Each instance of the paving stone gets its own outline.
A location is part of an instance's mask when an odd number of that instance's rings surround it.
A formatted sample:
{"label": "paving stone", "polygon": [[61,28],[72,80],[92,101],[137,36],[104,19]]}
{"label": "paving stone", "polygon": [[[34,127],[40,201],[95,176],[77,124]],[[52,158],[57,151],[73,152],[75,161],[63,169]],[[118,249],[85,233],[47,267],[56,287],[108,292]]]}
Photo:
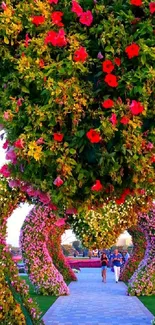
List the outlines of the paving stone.
{"label": "paving stone", "polygon": [[68,296],[59,297],[56,301],[50,308],[44,316],[45,325],[151,325],[151,321],[154,317],[136,297],[126,296],[127,288],[124,283],[120,282],[116,284],[114,278],[114,273],[108,270],[107,275],[107,282],[106,284],[101,281],[101,273],[100,269],[94,268],[83,268],[78,275],[78,282],[73,282],[69,285],[70,291],[70,295]]}

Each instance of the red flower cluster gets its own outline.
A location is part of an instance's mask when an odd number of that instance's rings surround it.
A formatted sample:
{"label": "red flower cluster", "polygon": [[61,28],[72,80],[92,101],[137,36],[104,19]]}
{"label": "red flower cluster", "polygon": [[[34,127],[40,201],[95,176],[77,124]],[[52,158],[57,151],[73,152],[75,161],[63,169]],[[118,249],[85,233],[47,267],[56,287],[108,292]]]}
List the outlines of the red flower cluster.
{"label": "red flower cluster", "polygon": [[45,17],[43,16],[33,16],[32,19],[32,23],[37,26],[41,25],[42,24],[45,22]]}
{"label": "red flower cluster", "polygon": [[114,105],[114,101],[110,99],[105,100],[102,104],[102,107],[107,109],[113,107]]}
{"label": "red flower cluster", "polygon": [[81,24],[87,25],[85,26],[90,26],[92,24],[93,20],[93,16],[90,10],[88,10],[85,12],[84,12],[82,7],[79,4],[79,3],[74,0],[72,0],[72,12],[76,13],[77,16],[81,18],[80,19],[79,22],[80,20]]}
{"label": "red flower cluster", "polygon": [[62,23],[62,19],[63,13],[60,11],[56,11],[52,13],[51,16],[52,23],[60,27],[62,27],[65,25]]}
{"label": "red flower cluster", "polygon": [[135,57],[139,55],[140,48],[139,45],[138,45],[134,43],[126,47],[125,51],[129,59],[133,59],[131,58]]}
{"label": "red flower cluster", "polygon": [[151,2],[149,5],[150,13],[153,14],[155,13],[155,2]]}
{"label": "red flower cluster", "polygon": [[104,79],[107,84],[111,87],[117,87],[118,85],[117,77],[114,75],[109,73],[109,74],[106,75],[105,79]]}
{"label": "red flower cluster", "polygon": [[60,29],[58,33],[54,31],[50,31],[48,32],[46,37],[45,40],[45,44],[49,44],[50,43],[54,46],[62,47],[67,45],[67,41],[65,37],[65,31],[62,29]]}
{"label": "red flower cluster", "polygon": [[101,138],[100,133],[93,129],[90,129],[87,133],[86,135],[88,139],[89,139],[91,143],[96,143],[100,142]]}
{"label": "red flower cluster", "polygon": [[130,0],[130,3],[131,5],[140,6],[142,5],[142,0]]}
{"label": "red flower cluster", "polygon": [[130,195],[133,193],[129,190],[131,189],[126,188],[126,190],[125,188],[121,196],[119,196],[121,197],[115,200],[116,204],[120,205],[118,204],[124,204],[125,200],[126,200],[126,196]]}
{"label": "red flower cluster", "polygon": [[64,136],[62,133],[54,133],[54,135],[53,136],[55,141],[60,142],[63,140]]}
{"label": "red flower cluster", "polygon": [[95,184],[91,187],[91,190],[94,191],[101,191],[103,189],[103,185],[101,184],[100,180],[96,180]]}
{"label": "red flower cluster", "polygon": [[130,119],[126,116],[123,116],[120,121],[120,123],[124,124],[124,125],[128,124],[129,120]]}
{"label": "red flower cluster", "polygon": [[144,109],[143,105],[139,102],[135,101],[137,100],[132,100],[130,107],[130,109],[133,115],[137,115],[141,113],[142,113],[142,112]]}
{"label": "red flower cluster", "polygon": [[113,65],[112,61],[108,60],[105,60],[102,64],[102,68],[103,72],[107,73],[111,73],[114,69],[114,65]]}
{"label": "red flower cluster", "polygon": [[80,62],[85,62],[88,56],[88,53],[87,53],[85,48],[81,46],[78,50],[75,51],[73,59],[75,60],[73,61]]}

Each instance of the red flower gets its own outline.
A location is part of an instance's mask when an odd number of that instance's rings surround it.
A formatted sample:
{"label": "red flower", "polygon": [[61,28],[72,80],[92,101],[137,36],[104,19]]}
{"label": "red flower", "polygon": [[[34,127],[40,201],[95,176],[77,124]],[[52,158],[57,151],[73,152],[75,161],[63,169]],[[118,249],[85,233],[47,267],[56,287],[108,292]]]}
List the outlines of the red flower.
{"label": "red flower", "polygon": [[110,99],[105,100],[102,104],[102,107],[107,109],[113,107],[114,105],[114,101]]}
{"label": "red flower", "polygon": [[150,13],[153,14],[155,13],[155,2],[151,2],[149,5]]}
{"label": "red flower", "polygon": [[5,177],[9,177],[11,173],[10,172],[8,168],[8,165],[6,164],[2,166],[0,170],[0,174],[1,174]]}
{"label": "red flower", "polygon": [[71,11],[75,13],[76,13],[76,14],[79,18],[83,12],[83,10],[81,6],[80,7],[79,3],[74,0],[72,0],[72,7]]}
{"label": "red flower", "polygon": [[60,27],[64,26],[63,22],[62,24],[62,19],[63,13],[60,11],[56,11],[51,14],[51,18],[53,23],[54,24]]}
{"label": "red flower", "polygon": [[88,139],[89,139],[91,143],[96,143],[100,142],[101,138],[100,133],[93,129],[90,129],[87,133],[86,135]]}
{"label": "red flower", "polygon": [[118,66],[122,65],[121,64],[121,62],[120,58],[116,57],[114,60],[115,64]]}
{"label": "red flower", "polygon": [[121,197],[115,200],[116,204],[118,204],[119,205],[124,203],[125,201],[125,196],[123,194]]}
{"label": "red flower", "polygon": [[137,100],[132,100],[130,107],[130,109],[133,115],[137,115],[141,113],[143,113],[141,112],[145,109],[144,108],[141,103],[136,101]]}
{"label": "red flower", "polygon": [[117,117],[115,113],[112,113],[111,118],[109,119],[114,126],[116,125],[118,121],[117,122]]}
{"label": "red flower", "polygon": [[2,147],[3,149],[7,149],[9,144],[9,142],[10,141],[6,140],[3,145]]}
{"label": "red flower", "polygon": [[88,11],[82,13],[80,17],[80,21],[82,25],[83,24],[89,27],[92,23],[93,21],[93,16],[90,10],[86,10]]}
{"label": "red flower", "polygon": [[53,136],[55,141],[60,142],[63,140],[64,136],[64,134],[60,133],[54,133],[54,135]]}
{"label": "red flower", "polygon": [[92,191],[101,191],[103,189],[103,185],[101,184],[100,180],[96,180],[96,182],[91,188]]}
{"label": "red flower", "polygon": [[36,25],[37,26],[38,26],[44,23],[45,21],[45,17],[43,16],[33,16],[32,19],[32,23]]}
{"label": "red flower", "polygon": [[75,60],[73,61],[80,62],[78,61],[82,62],[85,62],[88,56],[88,53],[87,53],[85,48],[81,46],[78,50],[75,51],[73,59]]}
{"label": "red flower", "polygon": [[39,64],[40,68],[44,68],[45,64],[43,59],[40,59]]}
{"label": "red flower", "polygon": [[131,5],[140,6],[142,5],[142,0],[130,0],[130,3]]}
{"label": "red flower", "polygon": [[111,87],[117,87],[118,85],[117,79],[115,75],[111,74],[107,74],[104,80],[105,80],[106,83]]}
{"label": "red flower", "polygon": [[31,40],[28,35],[29,34],[26,34],[25,41],[25,47],[28,47],[29,45],[29,43]]}
{"label": "red flower", "polygon": [[58,0],[49,0],[49,3],[52,4],[52,3],[57,4],[58,2]]}
{"label": "red flower", "polygon": [[131,58],[135,57],[139,55],[140,48],[139,45],[138,45],[134,43],[126,47],[125,51],[129,59],[133,59]]}
{"label": "red flower", "polygon": [[59,176],[54,180],[53,184],[57,186],[58,187],[60,187],[64,182]]}
{"label": "red flower", "polygon": [[155,155],[152,155],[151,159],[151,163],[155,163]]}
{"label": "red flower", "polygon": [[24,143],[23,139],[19,139],[15,141],[14,145],[16,148],[23,149],[24,147]]}
{"label": "red flower", "polygon": [[58,219],[54,224],[55,225],[58,227],[60,227],[64,225],[65,225],[66,221],[66,218],[60,218],[62,219]]}
{"label": "red flower", "polygon": [[102,68],[103,72],[110,73],[114,70],[114,66],[112,62],[113,61],[108,60],[105,60],[102,64]]}
{"label": "red flower", "polygon": [[66,38],[65,37],[65,31],[62,29],[61,28],[57,34],[55,31],[50,31],[48,32],[46,37],[45,40],[45,44],[51,43],[53,46],[57,46],[61,47],[66,46],[67,42]]}
{"label": "red flower", "polygon": [[124,124],[124,125],[128,124],[129,120],[130,119],[126,116],[123,116],[120,121],[120,123]]}

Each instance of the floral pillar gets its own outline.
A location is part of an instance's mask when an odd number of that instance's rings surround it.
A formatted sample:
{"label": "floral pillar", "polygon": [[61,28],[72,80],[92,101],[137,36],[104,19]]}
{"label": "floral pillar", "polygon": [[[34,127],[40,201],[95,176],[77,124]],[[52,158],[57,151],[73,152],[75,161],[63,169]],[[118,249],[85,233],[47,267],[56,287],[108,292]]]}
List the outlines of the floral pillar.
{"label": "floral pillar", "polygon": [[62,251],[61,244],[61,237],[64,232],[67,228],[67,226],[66,225],[62,225],[58,226],[55,225],[55,227],[53,227],[49,235],[48,242],[47,246],[48,246],[49,253],[53,260],[53,262],[56,267],[60,272],[63,276],[65,281],[73,281],[77,280],[77,279],[68,262]]}
{"label": "floral pillar", "polygon": [[132,237],[133,245],[134,245],[132,254],[130,258],[124,266],[124,267],[121,272],[120,279],[122,281],[127,282],[131,277],[138,267],[139,264],[142,260],[145,254],[146,246],[146,239],[144,234],[139,225],[135,226],[132,226],[128,231],[129,233]]}
{"label": "floral pillar", "polygon": [[147,245],[144,258],[139,265],[138,269],[136,270],[131,279],[129,284],[128,291],[130,295],[151,295],[155,294],[155,206],[154,204],[151,210],[150,210],[148,214],[140,214],[139,217],[139,224],[141,229],[144,234],[146,239]]}
{"label": "floral pillar", "polygon": [[27,271],[29,275],[31,281],[36,288],[39,293],[45,295],[49,294],[60,295],[64,295],[69,293],[69,289],[64,281],[63,277],[59,272],[54,265],[51,257],[48,250],[47,246],[48,238],[54,223],[56,222],[56,218],[51,212],[50,207],[41,205],[36,207],[30,212],[25,221],[22,229],[20,238],[22,251],[23,251],[23,257],[25,261],[27,267]]}
{"label": "floral pillar", "polygon": [[0,179],[0,210],[1,214],[0,219],[0,254],[1,258],[0,269],[0,284],[1,282],[0,291],[0,323],[5,324],[17,325],[18,324],[26,325],[28,321],[30,325],[36,325],[45,324],[40,319],[40,314],[37,306],[35,302],[30,298],[29,293],[29,289],[24,280],[22,280],[18,275],[18,271],[11,257],[11,255],[6,243],[7,225],[7,220],[11,215],[14,210],[18,205],[20,201],[21,202],[25,199],[24,195],[20,193],[16,190],[10,190],[6,182],[2,179]]}

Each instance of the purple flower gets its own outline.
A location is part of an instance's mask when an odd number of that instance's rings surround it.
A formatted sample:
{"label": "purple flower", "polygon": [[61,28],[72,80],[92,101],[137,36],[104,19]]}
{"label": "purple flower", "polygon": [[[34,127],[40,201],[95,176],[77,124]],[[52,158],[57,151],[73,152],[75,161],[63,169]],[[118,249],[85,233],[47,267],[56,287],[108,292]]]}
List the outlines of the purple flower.
{"label": "purple flower", "polygon": [[102,58],[103,60],[103,56],[101,52],[99,52],[97,56],[97,58],[101,60]]}

